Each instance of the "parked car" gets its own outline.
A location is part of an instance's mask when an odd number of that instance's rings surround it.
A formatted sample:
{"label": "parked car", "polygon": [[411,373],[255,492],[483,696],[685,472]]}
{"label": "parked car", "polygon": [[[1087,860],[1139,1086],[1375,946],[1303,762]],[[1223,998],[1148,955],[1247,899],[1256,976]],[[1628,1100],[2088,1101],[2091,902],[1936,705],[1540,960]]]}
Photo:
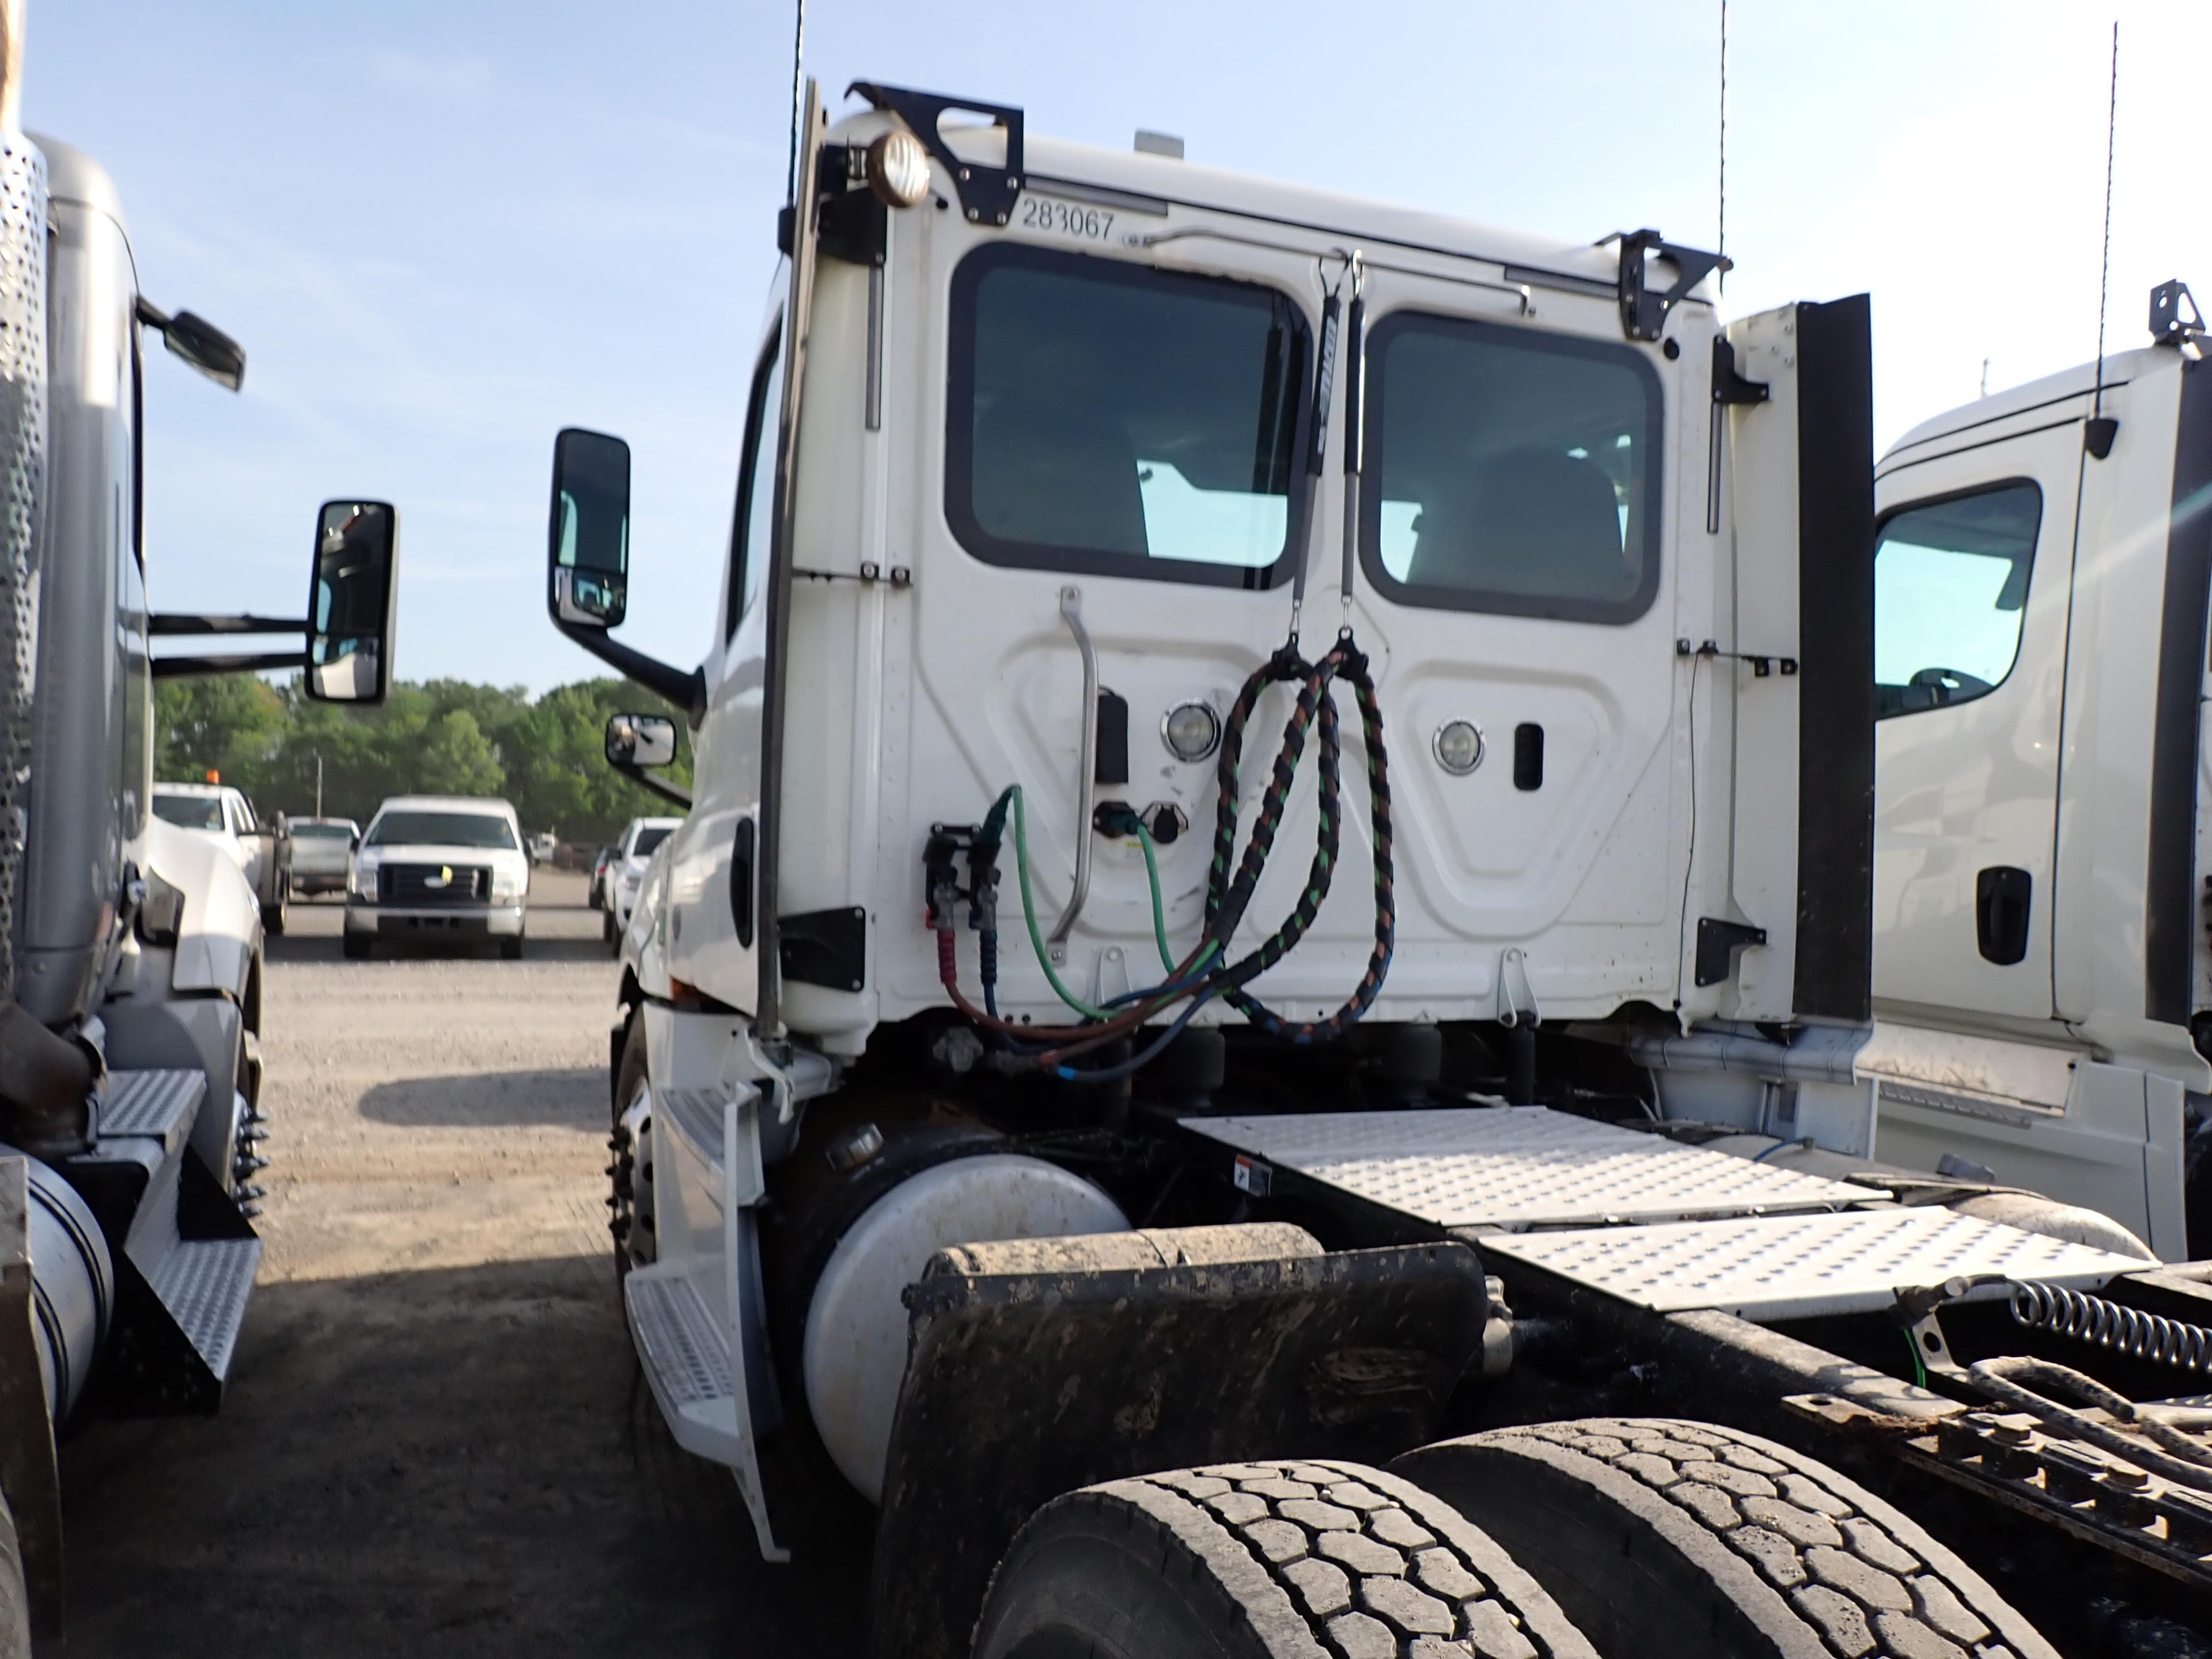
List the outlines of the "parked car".
{"label": "parked car", "polygon": [[628,927],[648,863],[653,853],[684,821],[678,817],[639,817],[632,820],[624,830],[608,864],[606,915],[603,924],[603,937],[617,949],[621,933]]}
{"label": "parked car", "polygon": [[556,832],[548,830],[532,836],[529,842],[529,855],[533,864],[544,864],[552,862],[557,855],[559,846],[558,837]]}
{"label": "parked car", "polygon": [[290,891],[297,896],[346,890],[353,851],[361,842],[360,825],[349,817],[287,817],[281,820],[282,832],[291,842],[289,869]]}
{"label": "parked car", "polygon": [[344,931],[344,955],[352,959],[368,958],[379,939],[465,942],[479,939],[497,939],[503,957],[512,961],[523,956],[530,864],[514,809],[506,800],[491,798],[406,796],[386,799],[378,809],[352,861]]}
{"label": "parked car", "polygon": [[611,878],[611,872],[617,860],[618,848],[611,844],[600,847],[595,855],[591,867],[588,898],[591,908],[605,911],[611,910],[609,892]]}
{"label": "parked car", "polygon": [[173,826],[216,839],[248,878],[258,902],[264,933],[283,933],[290,890],[289,875],[290,842],[281,829],[263,827],[251,802],[240,789],[216,782],[197,783],[156,782],[153,787],[153,814]]}

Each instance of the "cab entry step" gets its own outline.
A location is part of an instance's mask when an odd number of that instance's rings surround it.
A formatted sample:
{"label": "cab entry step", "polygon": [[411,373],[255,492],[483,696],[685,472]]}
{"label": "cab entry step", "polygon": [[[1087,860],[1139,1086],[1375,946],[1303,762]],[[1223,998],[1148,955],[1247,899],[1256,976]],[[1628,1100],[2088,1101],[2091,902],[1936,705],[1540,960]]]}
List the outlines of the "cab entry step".
{"label": "cab entry step", "polygon": [[2154,1261],[2098,1249],[1936,1207],[1913,1207],[1533,1233],[1484,1239],[1481,1249],[1510,1276],[1513,1264],[1527,1264],[1657,1313],[1717,1310],[1755,1322],[1878,1310],[1893,1306],[1897,1289],[1941,1285],[1950,1279],[1997,1275],[1998,1281],[1970,1288],[1962,1300],[1997,1299],[2007,1294],[2006,1279],[2033,1280],[2083,1290],[2098,1289],[2119,1274],[2154,1267]]}
{"label": "cab entry step", "polygon": [[1888,1199],[1887,1192],[1764,1165],[1538,1106],[1187,1118],[1182,1126],[1264,1161],[1435,1226],[1522,1231],[1531,1227],[1675,1220],[1695,1217],[1834,1210]]}
{"label": "cab entry step", "polygon": [[258,1237],[181,1240],[172,1246],[149,1279],[152,1289],[217,1383],[226,1378],[264,1245]]}

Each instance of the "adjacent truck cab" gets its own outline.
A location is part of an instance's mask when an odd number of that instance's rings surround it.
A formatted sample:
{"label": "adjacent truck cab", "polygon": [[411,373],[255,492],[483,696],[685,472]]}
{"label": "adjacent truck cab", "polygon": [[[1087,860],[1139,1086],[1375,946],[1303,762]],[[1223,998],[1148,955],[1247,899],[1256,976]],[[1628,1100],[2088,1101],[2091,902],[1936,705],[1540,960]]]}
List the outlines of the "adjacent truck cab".
{"label": "adjacent truck cab", "polygon": [[1879,465],[1875,659],[1878,698],[1874,1036],[1857,1057],[1879,1099],[1878,1151],[1883,1158],[2045,1192],[2112,1215],[2172,1260],[2212,1250],[2212,1193],[2186,1175],[2212,1079],[2203,1050],[2212,1042],[2211,773],[2201,735],[2207,699],[2207,594],[2212,594],[2212,384],[2185,288],[2172,283],[2152,296],[2153,343],[1996,395],[1922,423],[1893,446]]}

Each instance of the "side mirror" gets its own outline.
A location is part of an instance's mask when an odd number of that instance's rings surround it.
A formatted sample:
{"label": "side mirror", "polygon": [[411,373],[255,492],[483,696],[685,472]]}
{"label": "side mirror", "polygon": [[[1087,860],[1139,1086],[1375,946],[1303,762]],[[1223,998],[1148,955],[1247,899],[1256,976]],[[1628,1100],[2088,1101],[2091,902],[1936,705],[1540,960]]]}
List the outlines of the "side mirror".
{"label": "side mirror", "polygon": [[673,720],[655,715],[619,713],[608,719],[605,736],[606,757],[610,764],[617,768],[664,766],[673,763],[676,752],[676,732]]}
{"label": "side mirror", "polygon": [[167,315],[141,297],[135,307],[140,322],[160,331],[169,351],[207,377],[234,392],[241,389],[246,364],[245,352],[237,341],[196,314],[185,310]]}
{"label": "side mirror", "polygon": [[313,700],[349,703],[381,703],[388,690],[396,601],[398,564],[396,510],[387,502],[332,501],[320,507],[310,592],[305,690]]}
{"label": "side mirror", "polygon": [[625,617],[631,457],[628,445],[617,437],[569,428],[556,436],[549,535],[549,609],[556,623],[608,630],[619,625]]}
{"label": "side mirror", "polygon": [[670,765],[676,758],[677,732],[674,720],[665,716],[619,712],[609,718],[605,731],[605,753],[609,764],[617,771],[688,811],[693,803],[690,791],[680,785],[655,775],[645,769]]}

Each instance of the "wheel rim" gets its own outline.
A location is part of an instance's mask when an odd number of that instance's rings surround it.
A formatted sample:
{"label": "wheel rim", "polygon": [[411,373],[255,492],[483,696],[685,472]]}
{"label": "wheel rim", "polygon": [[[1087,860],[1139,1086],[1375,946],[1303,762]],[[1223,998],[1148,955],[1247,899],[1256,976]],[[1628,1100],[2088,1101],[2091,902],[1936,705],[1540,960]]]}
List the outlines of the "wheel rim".
{"label": "wheel rim", "polygon": [[625,1274],[631,1267],[651,1265],[657,1258],[657,1230],[653,1191],[653,1150],[649,1086],[641,1081],[611,1136],[610,1220],[618,1274]]}

